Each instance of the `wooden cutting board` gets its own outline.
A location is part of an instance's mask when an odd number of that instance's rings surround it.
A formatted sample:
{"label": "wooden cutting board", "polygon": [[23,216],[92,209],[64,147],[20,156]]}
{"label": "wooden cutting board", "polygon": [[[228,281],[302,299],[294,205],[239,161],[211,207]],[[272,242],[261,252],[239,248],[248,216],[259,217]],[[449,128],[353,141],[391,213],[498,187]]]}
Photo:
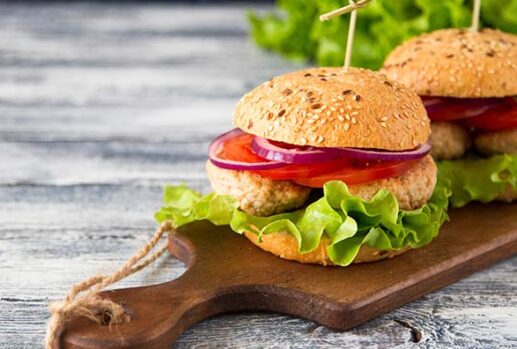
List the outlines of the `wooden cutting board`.
{"label": "wooden cutting board", "polygon": [[62,340],[65,348],[167,348],[192,324],[221,313],[243,311],[272,311],[305,318],[335,329],[345,330],[409,302],[425,294],[449,284],[505,258],[517,253],[517,204],[474,204],[450,213],[451,221],[445,224],[439,237],[429,245],[390,260],[341,268],[304,265],[280,259],[257,248],[244,238],[232,232],[226,227],[216,227],[206,222],[199,222],[186,226],[170,239],[170,252],[188,265],[187,271],[178,279],[158,285],[107,291],[104,295],[124,305],[131,318],[129,323],[109,327],[98,325],[83,319],[74,321],[67,327]]}

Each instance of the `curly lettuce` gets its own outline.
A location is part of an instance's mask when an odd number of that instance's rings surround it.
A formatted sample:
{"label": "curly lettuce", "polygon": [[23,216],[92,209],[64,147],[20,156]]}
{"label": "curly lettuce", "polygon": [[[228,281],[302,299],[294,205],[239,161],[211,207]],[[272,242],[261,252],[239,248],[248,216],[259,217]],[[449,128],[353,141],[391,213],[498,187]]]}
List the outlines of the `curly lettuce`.
{"label": "curly lettuce", "polygon": [[461,207],[472,201],[480,201],[485,203],[493,200],[496,196],[505,191],[508,186],[517,191],[517,155],[503,154],[505,155],[498,155],[487,158],[480,158],[472,155],[463,159],[457,160],[441,161],[438,165],[438,175],[441,181],[448,181],[452,193],[450,199],[452,207]]}
{"label": "curly lettuce", "polygon": [[[344,2],[340,0],[276,0],[280,11],[261,15],[250,12],[249,17],[252,38],[257,45],[295,60],[313,61],[322,66],[338,66],[343,64],[346,37],[350,16],[342,16],[323,23],[319,21],[319,15],[343,6]],[[421,33],[449,27],[468,27],[471,21],[471,1],[461,0],[438,1],[434,0],[375,0],[359,11],[352,61],[353,65],[376,69],[380,67],[388,53],[403,41]],[[482,2],[481,22],[483,26],[498,28],[508,32],[517,33],[517,0],[486,0]]]}
{"label": "curly lettuce", "polygon": [[442,183],[438,184],[429,202],[419,209],[407,211],[399,209],[398,202],[388,190],[380,190],[369,202],[351,195],[346,185],[339,181],[329,181],[323,188],[323,196],[302,209],[291,212],[265,217],[254,216],[239,210],[238,203],[233,197],[211,193],[204,196],[184,186],[166,186],[164,194],[164,206],[154,215],[158,222],[169,220],[176,226],[181,226],[197,220],[207,220],[216,225],[229,225],[233,231],[240,234],[246,231],[255,233],[259,239],[265,234],[283,231],[288,232],[294,236],[298,244],[299,253],[308,253],[317,248],[323,236],[328,237],[331,242],[327,249],[330,259],[337,265],[346,266],[352,262],[363,244],[381,250],[396,250],[410,246],[414,248],[420,247],[430,242],[438,233],[441,225],[447,218],[448,199],[450,194],[449,188]]}

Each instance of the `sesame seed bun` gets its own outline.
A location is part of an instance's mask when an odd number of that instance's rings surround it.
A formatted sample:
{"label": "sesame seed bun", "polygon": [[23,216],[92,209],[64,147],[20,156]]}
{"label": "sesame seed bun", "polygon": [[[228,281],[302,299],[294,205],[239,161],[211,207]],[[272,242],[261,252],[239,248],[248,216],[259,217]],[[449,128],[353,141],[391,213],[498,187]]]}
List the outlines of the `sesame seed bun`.
{"label": "sesame seed bun", "polygon": [[349,147],[382,149],[394,151],[412,149],[425,142],[430,134],[430,123],[422,103],[418,96],[398,83],[391,81],[383,74],[364,69],[353,68],[346,72],[341,68],[312,68],[279,76],[261,85],[243,97],[237,105],[233,119],[235,126],[249,133],[273,140],[298,145],[309,145],[321,147]]}
{"label": "sesame seed bun", "polygon": [[445,29],[418,36],[404,43],[393,51],[386,60],[382,71],[390,78],[400,82],[422,96],[435,96],[465,98],[517,96],[517,36],[490,29],[484,29],[478,32],[474,32],[467,29]]}
{"label": "sesame seed bun", "polygon": [[[335,265],[330,259],[327,253],[327,248],[331,241],[325,237],[322,238],[319,246],[314,251],[304,254],[298,252],[298,245],[296,240],[292,235],[287,232],[280,232],[263,235],[261,243],[259,242],[256,235],[250,232],[245,232],[244,235],[254,244],[258,247],[282,258],[308,264],[319,264],[325,266],[330,266]],[[360,263],[372,262],[398,256],[412,249],[408,247],[398,250],[378,250],[362,244],[357,255],[352,262],[353,264]]]}

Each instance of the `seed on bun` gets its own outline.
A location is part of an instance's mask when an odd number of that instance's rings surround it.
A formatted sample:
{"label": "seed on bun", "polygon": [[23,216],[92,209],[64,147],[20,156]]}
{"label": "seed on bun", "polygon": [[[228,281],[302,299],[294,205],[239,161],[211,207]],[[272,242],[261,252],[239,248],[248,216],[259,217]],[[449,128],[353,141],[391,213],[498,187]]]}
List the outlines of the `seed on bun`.
{"label": "seed on bun", "polygon": [[390,53],[384,64],[382,71],[390,78],[403,84],[421,96],[434,96],[463,98],[500,97],[517,95],[517,48],[517,36],[492,29],[483,29],[477,32],[466,29],[444,29],[421,35],[405,42]]}
{"label": "seed on bun", "polygon": [[426,142],[430,133],[429,119],[418,96],[401,85],[390,80],[385,75],[364,69],[351,68],[347,73],[343,68],[310,68],[276,77],[254,89],[239,101],[233,117],[234,125],[248,133],[276,141],[302,146],[371,148],[395,151],[412,149]]}

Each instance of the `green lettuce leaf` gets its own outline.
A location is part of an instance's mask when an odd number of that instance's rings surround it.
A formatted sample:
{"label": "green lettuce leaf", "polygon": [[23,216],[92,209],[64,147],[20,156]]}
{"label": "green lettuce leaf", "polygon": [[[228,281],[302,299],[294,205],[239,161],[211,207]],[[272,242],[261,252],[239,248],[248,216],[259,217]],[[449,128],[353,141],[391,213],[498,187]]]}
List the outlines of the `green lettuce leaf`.
{"label": "green lettuce leaf", "polygon": [[[319,15],[343,6],[345,3],[341,0],[277,0],[278,11],[262,15],[251,12],[249,16],[252,37],[257,45],[295,60],[313,61],[322,66],[338,66],[343,64],[344,51],[350,16],[346,15],[324,22],[319,22]],[[453,27],[469,27],[471,20],[471,11],[472,1],[460,0],[437,1],[433,0],[375,0],[359,11],[352,61],[353,65],[376,69],[380,67],[388,53],[402,42],[416,35],[442,28]],[[508,32],[517,33],[517,0],[486,0],[482,2],[481,21],[482,26],[498,28]]]}
{"label": "green lettuce leaf", "polygon": [[480,201],[485,203],[493,200],[496,196],[504,191],[507,186],[511,186],[515,190],[517,190],[517,155],[504,154],[485,158],[480,158],[472,155],[463,159],[457,160],[442,161],[438,163],[438,175],[441,181],[448,182],[452,192],[450,200],[453,207],[461,207],[472,201]]}
{"label": "green lettuce leaf", "polygon": [[330,258],[334,263],[344,266],[350,264],[357,254],[362,244],[382,250],[395,250],[410,246],[415,248],[428,244],[438,233],[440,227],[447,217],[448,198],[450,194],[449,188],[443,183],[438,183],[432,197],[428,203],[419,209],[408,211],[400,210],[394,196],[386,190],[381,190],[368,202],[350,194],[346,185],[339,181],[330,181],[323,187],[323,196],[303,209],[267,217],[259,217],[248,214],[238,209],[238,202],[230,196],[211,193],[204,196],[184,186],[173,187],[168,185],[165,189],[164,206],[154,215],[158,222],[169,220],[177,227],[197,220],[207,220],[217,225],[229,225],[234,232],[241,233],[248,231],[254,233],[261,239],[263,235],[280,231],[288,232],[296,238],[300,253],[307,253],[317,248],[323,236],[329,237],[331,243],[327,251]]}

